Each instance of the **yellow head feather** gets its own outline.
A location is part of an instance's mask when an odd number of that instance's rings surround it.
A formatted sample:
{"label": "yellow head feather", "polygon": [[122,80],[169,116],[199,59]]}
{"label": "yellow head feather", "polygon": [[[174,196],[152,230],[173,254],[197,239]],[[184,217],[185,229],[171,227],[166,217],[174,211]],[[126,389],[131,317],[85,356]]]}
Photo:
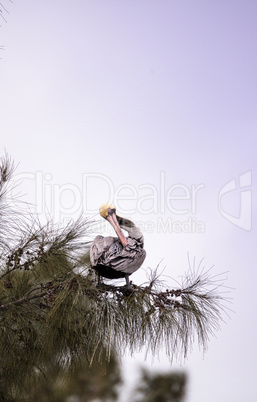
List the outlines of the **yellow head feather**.
{"label": "yellow head feather", "polygon": [[102,217],[105,218],[108,216],[108,211],[109,207],[110,209],[114,209],[116,208],[112,205],[108,203],[105,203],[101,205],[99,209],[99,212]]}

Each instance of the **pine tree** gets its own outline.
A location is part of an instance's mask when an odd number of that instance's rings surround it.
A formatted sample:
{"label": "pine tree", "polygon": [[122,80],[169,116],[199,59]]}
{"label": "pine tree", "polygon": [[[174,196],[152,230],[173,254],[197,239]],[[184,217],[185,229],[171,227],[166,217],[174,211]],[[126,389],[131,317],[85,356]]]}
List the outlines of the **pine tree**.
{"label": "pine tree", "polygon": [[32,395],[37,395],[43,379],[50,389],[63,379],[73,378],[75,373],[93,372],[95,366],[102,367],[104,373],[113,359],[128,350],[132,353],[146,346],[154,356],[163,345],[171,360],[177,356],[186,356],[196,336],[200,345],[206,348],[209,335],[219,328],[224,299],[219,290],[221,283],[211,277],[209,271],[193,270],[185,275],[180,288],[164,290],[156,269],[153,271],[146,286],[133,286],[133,291],[128,293],[123,288],[105,284],[97,284],[92,273],[88,255],[90,242],[88,237],[92,223],[89,219],[82,217],[64,227],[53,224],[50,219],[45,225],[40,224],[39,220],[28,213],[10,207],[11,201],[8,197],[14,166],[9,157],[5,156],[0,163],[0,321],[0,400],[6,401],[33,400]]}
{"label": "pine tree", "polygon": [[143,368],[141,371],[141,375],[139,379],[137,387],[132,394],[132,400],[135,402],[182,402],[185,396],[187,376],[184,372],[173,372],[161,373],[151,372],[148,370]]}

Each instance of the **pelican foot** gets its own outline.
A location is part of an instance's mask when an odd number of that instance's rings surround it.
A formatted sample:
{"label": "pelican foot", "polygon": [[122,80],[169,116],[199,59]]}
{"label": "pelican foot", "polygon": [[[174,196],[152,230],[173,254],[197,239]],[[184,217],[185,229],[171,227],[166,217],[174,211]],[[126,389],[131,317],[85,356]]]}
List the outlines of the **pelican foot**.
{"label": "pelican foot", "polygon": [[123,295],[128,296],[134,292],[134,288],[131,285],[127,286],[129,285],[125,285],[121,287],[119,287],[119,290]]}

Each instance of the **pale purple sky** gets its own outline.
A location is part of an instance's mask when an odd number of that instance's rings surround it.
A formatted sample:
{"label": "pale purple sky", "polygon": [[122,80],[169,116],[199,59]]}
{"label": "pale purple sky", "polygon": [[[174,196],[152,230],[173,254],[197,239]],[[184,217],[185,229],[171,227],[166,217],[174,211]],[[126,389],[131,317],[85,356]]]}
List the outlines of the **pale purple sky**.
{"label": "pale purple sky", "polygon": [[[76,217],[81,211],[90,216],[97,214],[99,205],[108,199],[116,204],[119,211],[139,222],[144,232],[147,258],[144,266],[154,268],[160,261],[165,274],[176,278],[187,270],[187,252],[199,262],[204,256],[206,269],[215,264],[214,273],[229,271],[227,285],[234,287],[231,319],[221,326],[216,338],[211,338],[204,359],[196,344],[186,362],[180,366],[189,372],[188,402],[256,402],[255,386],[257,365],[257,329],[255,320],[256,300],[256,194],[257,68],[257,2],[253,0],[191,1],[187,0],[87,1],[17,1],[12,4],[6,0],[3,4],[9,9],[8,23],[1,22],[0,44],[5,46],[0,63],[0,110],[1,154],[6,150],[19,165],[16,171],[26,201],[37,204],[36,212],[42,216],[49,211],[57,222]],[[169,368],[165,354],[161,352],[161,362],[155,361],[152,368]],[[143,269],[131,277],[137,284],[146,280]],[[126,367],[136,366],[142,355],[126,363]]]}

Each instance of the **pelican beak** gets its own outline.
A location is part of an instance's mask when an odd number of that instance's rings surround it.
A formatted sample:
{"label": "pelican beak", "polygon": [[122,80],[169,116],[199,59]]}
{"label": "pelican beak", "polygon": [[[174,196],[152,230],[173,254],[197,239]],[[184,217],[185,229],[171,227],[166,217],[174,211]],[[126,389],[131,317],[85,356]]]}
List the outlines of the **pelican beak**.
{"label": "pelican beak", "polygon": [[108,208],[108,214],[106,217],[106,218],[110,224],[111,224],[115,231],[119,239],[123,246],[124,248],[128,243],[127,238],[126,238],[121,229],[117,220],[116,213],[116,209],[114,208]]}

